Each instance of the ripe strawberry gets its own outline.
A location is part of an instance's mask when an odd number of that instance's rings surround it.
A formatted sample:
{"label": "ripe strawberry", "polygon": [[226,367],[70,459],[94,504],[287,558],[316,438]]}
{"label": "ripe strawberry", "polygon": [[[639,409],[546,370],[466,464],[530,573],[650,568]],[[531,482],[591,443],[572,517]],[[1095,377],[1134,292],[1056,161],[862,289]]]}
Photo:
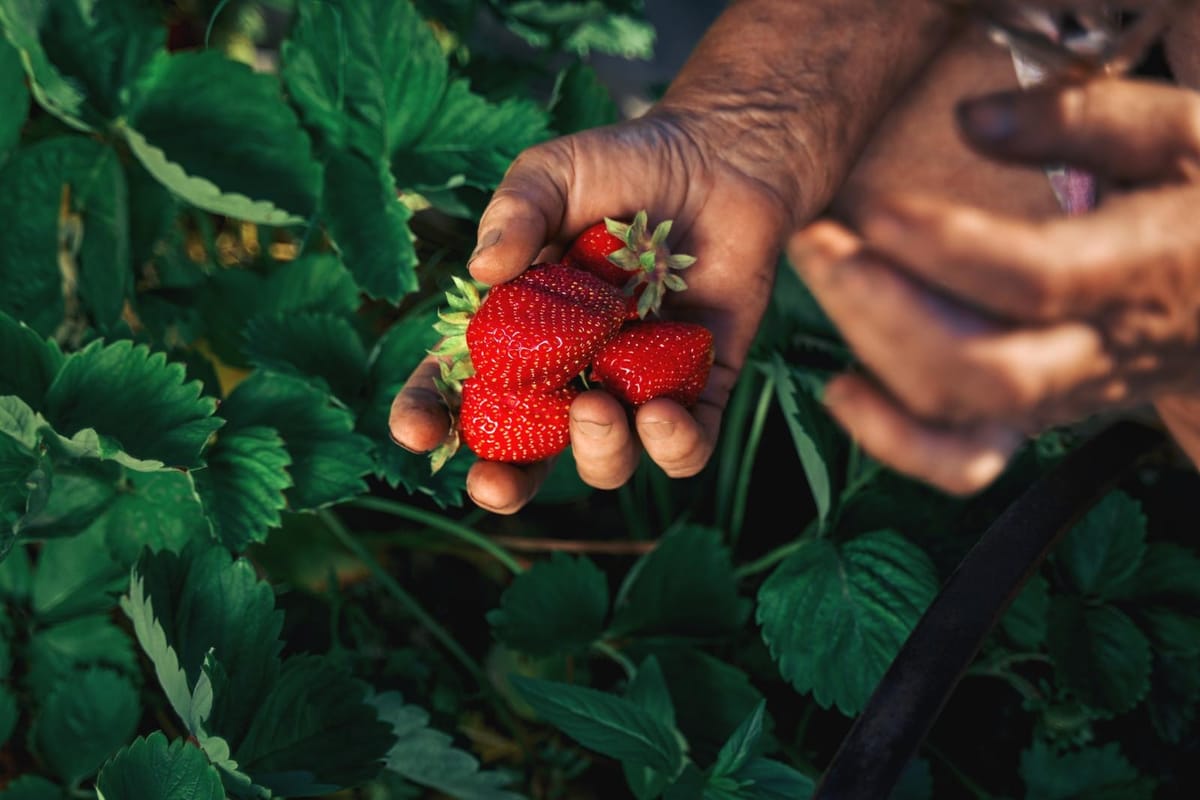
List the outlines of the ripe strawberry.
{"label": "ripe strawberry", "polygon": [[668,397],[687,407],[694,405],[707,382],[714,356],[712,334],[706,327],[695,323],[652,320],[630,322],[612,339],[601,348],[593,361],[590,378],[634,408],[656,397]]}
{"label": "ripe strawberry", "polygon": [[525,464],[543,460],[559,453],[569,445],[569,406],[580,390],[571,385],[545,392],[524,391],[520,392],[502,390],[478,378],[463,380],[459,423],[462,439],[475,454],[486,460],[518,464]]}
{"label": "ripe strawberry", "polygon": [[624,318],[625,304],[620,292],[594,276],[560,264],[543,264],[532,267],[513,280],[492,287],[468,322],[465,335],[466,345],[475,375],[501,389],[510,390],[532,389],[546,391],[560,388],[584,370],[598,347],[615,334]]}
{"label": "ripe strawberry", "polygon": [[644,318],[659,309],[666,290],[686,290],[686,283],[675,272],[694,264],[695,258],[688,255],[670,253],[665,241],[673,224],[669,220],[658,224],[652,234],[648,230],[648,214],[643,209],[628,224],[607,218],[588,227],[572,243],[563,257],[563,262],[596,275],[613,286],[622,288],[628,298],[628,319]]}
{"label": "ripe strawberry", "polygon": [[634,277],[634,273],[609,260],[608,256],[626,247],[625,242],[610,233],[606,222],[601,221],[584,230],[572,243],[563,257],[564,263],[590,272],[611,285],[622,289]]}

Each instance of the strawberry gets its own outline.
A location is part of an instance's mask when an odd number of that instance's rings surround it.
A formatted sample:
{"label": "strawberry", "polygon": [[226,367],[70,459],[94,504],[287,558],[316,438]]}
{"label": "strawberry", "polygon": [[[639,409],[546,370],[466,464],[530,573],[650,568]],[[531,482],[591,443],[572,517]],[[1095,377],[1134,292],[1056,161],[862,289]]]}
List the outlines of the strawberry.
{"label": "strawberry", "polygon": [[631,406],[639,406],[653,398],[662,397],[670,398],[687,407],[694,405],[707,382],[714,356],[712,334],[706,327],[695,323],[653,320],[630,322],[599,350],[593,362],[590,378]]}
{"label": "strawberry", "polygon": [[543,460],[559,453],[569,445],[569,406],[580,391],[572,384],[546,392],[528,391],[506,391],[476,377],[463,380],[459,424],[462,439],[475,454],[486,460],[518,464],[527,464]]}
{"label": "strawberry", "polygon": [[572,243],[563,257],[564,263],[590,272],[615,287],[623,288],[635,274],[608,259],[610,255],[626,247],[626,243],[609,232],[607,222],[603,221],[594,224],[583,231]]}
{"label": "strawberry", "polygon": [[593,276],[561,264],[543,264],[532,267],[513,280],[492,287],[466,325],[465,342],[475,375],[500,388],[508,390],[531,389],[546,391],[559,388],[583,371],[599,346],[617,332],[625,314],[625,302],[619,291]]}
{"label": "strawberry", "polygon": [[623,289],[629,299],[627,317],[631,319],[643,318],[658,311],[667,290],[679,291],[687,288],[686,284],[676,272],[693,264],[696,258],[682,254],[671,254],[666,243],[672,224],[670,220],[659,223],[651,234],[648,229],[648,214],[643,209],[628,224],[607,218],[586,228],[571,244],[563,257],[563,262],[593,274],[612,285]]}

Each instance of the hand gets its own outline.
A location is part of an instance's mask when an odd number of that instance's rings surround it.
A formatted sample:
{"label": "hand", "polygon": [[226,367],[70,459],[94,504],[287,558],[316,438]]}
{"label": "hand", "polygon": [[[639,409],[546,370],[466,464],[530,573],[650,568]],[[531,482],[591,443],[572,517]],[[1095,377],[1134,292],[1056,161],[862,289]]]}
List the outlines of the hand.
{"label": "hand", "polygon": [[1095,173],[1109,187],[1098,209],[1075,217],[1030,221],[913,195],[898,196],[856,216],[853,229],[827,220],[810,226],[789,241],[790,258],[870,373],[840,376],[827,387],[826,401],[833,415],[879,460],[950,492],[969,493],[990,483],[1026,434],[1095,415],[1197,392],[1200,374],[1200,228],[1194,222],[1200,191],[1200,96],[1189,90],[1134,80],[1098,80],[1084,85],[989,96],[965,105],[959,118],[968,141],[982,153],[1001,160],[1032,165],[1069,163]]}
{"label": "hand", "polygon": [[[686,273],[687,291],[670,293],[662,316],[699,322],[714,332],[715,360],[705,392],[691,413],[669,399],[654,400],[639,408],[630,427],[629,415],[615,398],[600,390],[584,392],[571,407],[572,450],[580,477],[594,488],[613,489],[627,481],[639,463],[641,447],[671,477],[686,477],[701,471],[714,449],[723,410],[768,302],[789,213],[782,197],[745,162],[736,163],[726,155],[731,149],[709,147],[714,140],[694,117],[660,110],[633,120],[552,140],[527,150],[515,160],[481,217],[477,248],[468,265],[473,277],[489,285],[509,280],[534,263],[557,258],[578,232],[604,217],[631,219],[640,208],[648,209],[651,224],[672,219],[671,250],[698,258]],[[428,358],[413,374],[394,400],[389,422],[393,439],[410,450],[425,453],[443,442],[450,422],[432,382],[437,373],[437,363]],[[550,462],[521,466],[480,460],[467,476],[467,492],[477,505],[498,513],[515,513],[533,497],[552,466]]]}

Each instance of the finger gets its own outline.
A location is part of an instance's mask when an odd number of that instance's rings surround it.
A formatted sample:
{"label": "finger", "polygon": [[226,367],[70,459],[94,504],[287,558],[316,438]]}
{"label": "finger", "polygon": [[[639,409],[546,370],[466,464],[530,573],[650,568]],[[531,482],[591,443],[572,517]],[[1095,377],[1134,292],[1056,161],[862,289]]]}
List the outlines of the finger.
{"label": "finger", "polygon": [[413,452],[422,453],[431,451],[444,441],[449,431],[450,419],[444,403],[435,385],[435,379],[440,376],[440,368],[436,357],[430,356],[425,358],[411,374],[393,400],[389,414],[389,432],[395,443]]}
{"label": "finger", "polygon": [[1200,94],[1167,84],[1142,80],[1100,80],[998,93],[964,101],[957,110],[960,126],[970,143],[986,155],[1030,164],[1067,163],[1115,180],[1138,182],[1194,179],[1200,171]]}
{"label": "finger", "polygon": [[1021,434],[998,424],[963,428],[939,428],[919,421],[908,414],[864,378],[846,375],[835,378],[827,385],[824,400],[831,414],[870,455],[893,469],[955,495],[967,495],[985,488],[1000,475],[1021,442]]}
{"label": "finger", "polygon": [[572,451],[579,476],[586,484],[598,489],[615,489],[627,482],[638,466],[639,452],[636,440],[629,426],[628,416],[619,401],[607,392],[595,390],[581,393],[572,404],[570,415],[570,434]]}
{"label": "finger", "polygon": [[548,460],[529,465],[520,465],[480,460],[471,466],[466,479],[466,489],[469,496],[477,506],[494,513],[506,515],[515,514],[533,498],[548,475],[554,461]]}
{"label": "finger", "polygon": [[471,276],[491,286],[511,279],[533,263],[560,226],[565,210],[569,170],[558,141],[525,152],[514,160],[490,200],[480,219],[477,246],[468,264]]}
{"label": "finger", "polygon": [[933,291],[860,248],[848,232],[832,223],[819,223],[793,238],[790,248],[793,264],[859,359],[910,412],[922,418],[948,422],[1025,419],[1049,405],[1060,406],[1078,387],[1090,385],[1116,368],[1098,331],[1088,324],[1073,321],[1047,326],[1019,328],[1003,325]]}
{"label": "finger", "polygon": [[671,478],[683,478],[693,476],[701,471],[711,456],[715,443],[714,431],[719,427],[721,410],[702,398],[690,412],[674,401],[659,397],[646,403],[638,409],[635,419],[638,436],[647,454]]}
{"label": "finger", "polygon": [[1094,315],[1124,304],[1166,302],[1168,308],[1175,303],[1169,293],[1190,275],[1193,254],[1200,254],[1200,226],[1194,225],[1194,211],[1200,201],[1199,185],[1142,191],[1114,198],[1093,212],[1034,223],[925,197],[894,197],[863,212],[858,225],[870,248],[918,279],[936,286],[964,302],[1015,320],[1045,321]]}

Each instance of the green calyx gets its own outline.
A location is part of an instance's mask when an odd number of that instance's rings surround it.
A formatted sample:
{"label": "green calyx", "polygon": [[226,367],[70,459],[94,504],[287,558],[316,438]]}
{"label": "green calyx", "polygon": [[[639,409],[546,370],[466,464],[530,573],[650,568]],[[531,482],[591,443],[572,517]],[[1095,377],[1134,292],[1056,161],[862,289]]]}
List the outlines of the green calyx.
{"label": "green calyx", "polygon": [[458,450],[461,444],[458,428],[458,412],[461,405],[462,382],[475,374],[466,339],[466,329],[472,317],[482,303],[482,296],[478,287],[469,281],[456,276],[452,278],[456,288],[446,292],[447,308],[439,311],[438,318],[433,327],[442,337],[438,344],[427,352],[438,359],[440,374],[433,381],[450,415],[451,423],[447,439],[430,453],[432,473],[437,473]]}
{"label": "green calyx", "polygon": [[637,213],[631,223],[625,223],[605,217],[605,225],[609,233],[624,242],[625,247],[607,256],[610,262],[634,274],[624,289],[631,293],[641,286],[645,287],[638,299],[638,316],[643,318],[659,309],[667,291],[683,291],[688,285],[677,273],[695,263],[696,257],[689,255],[671,253],[666,242],[672,226],[672,220],[661,221],[650,233],[648,226],[648,213],[643,209]]}

